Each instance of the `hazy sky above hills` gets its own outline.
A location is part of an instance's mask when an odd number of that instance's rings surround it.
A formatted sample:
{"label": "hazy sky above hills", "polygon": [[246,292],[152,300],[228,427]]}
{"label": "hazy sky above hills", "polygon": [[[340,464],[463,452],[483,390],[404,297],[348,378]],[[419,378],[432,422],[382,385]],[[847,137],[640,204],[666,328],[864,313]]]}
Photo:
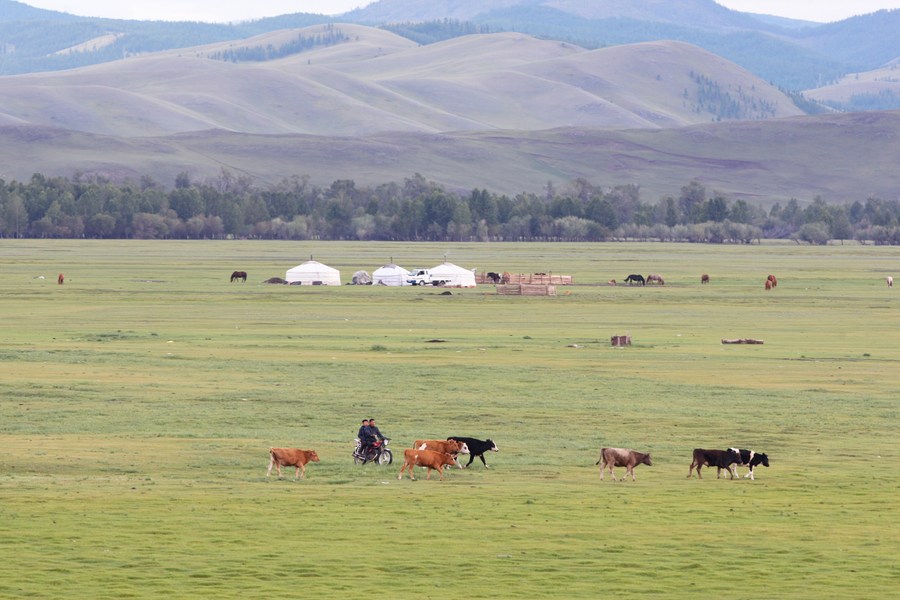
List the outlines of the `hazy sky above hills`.
{"label": "hazy sky above hills", "polygon": [[[85,16],[147,20],[184,20],[218,22],[245,20],[291,13],[304,12],[323,14],[336,14],[369,4],[371,0],[256,0],[252,2],[233,0],[24,0],[24,4]],[[739,11],[767,14],[820,22],[834,21],[887,8],[900,8],[900,0],[719,0],[719,4]]]}

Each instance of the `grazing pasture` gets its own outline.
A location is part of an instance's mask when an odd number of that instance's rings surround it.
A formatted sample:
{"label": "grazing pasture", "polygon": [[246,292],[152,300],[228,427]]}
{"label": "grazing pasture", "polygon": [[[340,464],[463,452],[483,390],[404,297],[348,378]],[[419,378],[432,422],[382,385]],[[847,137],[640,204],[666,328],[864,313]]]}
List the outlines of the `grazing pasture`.
{"label": "grazing pasture", "polygon": [[[710,246],[651,244],[447,244],[0,240],[0,598],[345,598],[366,592],[400,598],[890,598],[900,583],[898,373],[900,369],[900,298],[884,284],[886,273],[898,271],[900,248],[865,246]],[[276,286],[256,284],[311,256],[350,275],[391,261],[406,266],[452,261],[468,268],[484,265],[507,272],[566,272],[578,283],[556,297],[497,296],[492,285],[460,290],[358,286]],[[396,466],[354,465],[351,455],[360,418],[375,417],[398,457],[417,439],[460,435],[494,439],[503,451],[491,456],[491,469],[446,470],[443,482],[396,480]],[[684,478],[693,448],[764,448],[771,464],[750,479]],[[652,452],[653,464],[636,482],[601,484],[594,464],[603,445]],[[315,448],[320,459],[307,479],[265,477],[270,447]],[[610,278],[651,269],[667,274],[665,287],[606,286]],[[255,276],[246,285],[232,286],[225,275],[238,263]],[[778,294],[762,294],[760,285],[769,271],[780,274]],[[763,345],[722,345],[721,338],[762,338]],[[714,265],[716,286],[701,286],[696,275]],[[630,334],[632,347],[610,347],[610,335]],[[51,278],[65,272],[64,287]]]}

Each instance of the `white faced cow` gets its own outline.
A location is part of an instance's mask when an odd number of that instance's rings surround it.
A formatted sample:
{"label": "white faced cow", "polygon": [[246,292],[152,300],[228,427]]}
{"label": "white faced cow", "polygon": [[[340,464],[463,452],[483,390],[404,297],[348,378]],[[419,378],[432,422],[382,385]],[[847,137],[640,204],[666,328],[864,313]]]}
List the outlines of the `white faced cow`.
{"label": "white faced cow", "polygon": [[729,451],[738,453],[740,457],[740,462],[731,464],[730,469],[732,473],[732,478],[737,476],[737,466],[749,466],[749,471],[744,477],[755,481],[754,472],[754,467],[761,464],[766,467],[770,467],[767,455],[763,453],[756,453],[751,450],[734,448],[730,448]]}

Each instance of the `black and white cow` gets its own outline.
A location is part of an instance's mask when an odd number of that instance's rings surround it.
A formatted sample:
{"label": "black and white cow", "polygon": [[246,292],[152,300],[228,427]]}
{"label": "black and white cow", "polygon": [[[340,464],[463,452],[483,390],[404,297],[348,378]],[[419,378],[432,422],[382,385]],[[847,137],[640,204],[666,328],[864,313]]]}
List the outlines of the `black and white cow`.
{"label": "black and white cow", "polygon": [[499,450],[496,444],[490,439],[484,440],[468,437],[451,436],[446,440],[455,440],[466,445],[469,449],[470,457],[468,463],[463,467],[465,468],[471,465],[476,456],[480,458],[485,467],[488,468],[484,456],[487,451],[498,452]]}
{"label": "black and white cow", "polygon": [[737,476],[737,466],[749,466],[749,472],[743,478],[749,477],[751,480],[755,480],[753,468],[761,464],[766,467],[769,467],[769,461],[767,455],[763,453],[757,453],[751,450],[734,448],[730,448],[729,451],[737,452],[740,456],[740,462],[732,464],[730,467],[734,478]]}
{"label": "black and white cow", "polygon": [[741,461],[740,454],[735,449],[721,450],[695,448],[693,452],[688,478],[691,478],[694,469],[695,467],[698,477],[702,479],[701,470],[702,466],[716,467],[718,480],[722,469],[726,470],[733,480],[734,476],[730,469],[732,465]]}

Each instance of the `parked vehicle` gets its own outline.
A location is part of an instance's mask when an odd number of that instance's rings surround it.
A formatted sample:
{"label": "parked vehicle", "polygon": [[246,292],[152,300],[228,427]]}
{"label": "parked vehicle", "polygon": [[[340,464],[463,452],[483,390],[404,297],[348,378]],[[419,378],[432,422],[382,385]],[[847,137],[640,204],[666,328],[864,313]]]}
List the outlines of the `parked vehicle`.
{"label": "parked vehicle", "polygon": [[428,285],[438,286],[447,283],[447,280],[433,278],[429,270],[422,268],[416,268],[411,270],[407,279],[407,283],[415,286]]}

